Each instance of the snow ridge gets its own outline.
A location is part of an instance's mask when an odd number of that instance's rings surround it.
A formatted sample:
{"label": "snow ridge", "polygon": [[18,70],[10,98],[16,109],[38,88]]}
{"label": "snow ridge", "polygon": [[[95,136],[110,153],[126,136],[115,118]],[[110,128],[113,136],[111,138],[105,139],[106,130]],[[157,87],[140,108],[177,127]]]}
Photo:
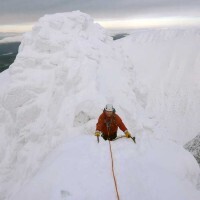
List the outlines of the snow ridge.
{"label": "snow ridge", "polygon": [[[0,199],[3,199],[13,184],[13,178],[19,181],[12,190],[17,191],[22,182],[30,178],[37,170],[47,154],[63,140],[63,138],[72,133],[80,132],[92,134],[94,130],[94,126],[99,111],[108,101],[112,102],[116,105],[120,105],[123,101],[130,104],[134,103],[135,99],[133,91],[129,91],[130,83],[126,82],[124,76],[132,80],[131,73],[132,67],[126,60],[122,59],[120,53],[111,46],[112,38],[107,35],[104,29],[97,24],[94,24],[92,19],[86,14],[77,11],[70,13],[47,15],[40,19],[31,32],[24,35],[16,60],[11,66],[9,70],[11,78],[10,84],[7,85],[6,92],[1,95],[0,102],[1,118],[4,119],[1,123],[2,138],[1,147],[1,184]],[[129,111],[133,110],[135,114],[135,108],[130,108],[124,111],[128,118],[132,119]],[[134,96],[125,100],[127,95]],[[117,67],[113,71],[113,66],[121,66],[121,68]],[[109,79],[112,72],[113,79]]]}
{"label": "snow ridge", "polygon": [[[182,120],[176,125],[171,126],[169,119],[175,113],[168,110],[174,101],[174,97],[178,90],[173,90],[174,85],[170,85],[170,76],[166,80],[167,86],[160,83],[161,70],[158,70],[158,63],[153,63],[153,56],[150,52],[152,44],[145,42],[141,48],[132,40],[132,36],[115,42],[100,25],[94,23],[90,16],[79,11],[67,13],[60,13],[52,15],[46,15],[37,22],[31,32],[24,34],[16,60],[6,72],[2,72],[0,82],[6,78],[6,83],[0,93],[0,154],[0,200],[29,199],[61,199],[57,194],[61,183],[71,190],[61,190],[61,195],[68,195],[73,199],[94,199],[94,194],[89,194],[84,185],[95,187],[92,183],[85,184],[86,177],[72,177],[74,166],[79,174],[84,174],[90,165],[97,168],[97,164],[103,166],[95,172],[91,167],[90,179],[96,181],[103,187],[104,183],[101,174],[109,183],[108,168],[108,161],[106,157],[107,143],[102,143],[98,150],[93,135],[97,118],[106,103],[113,103],[131,132],[137,137],[138,145],[133,148],[132,143],[123,140],[115,144],[115,151],[118,164],[118,172],[124,171],[120,164],[124,160],[130,170],[135,166],[135,172],[138,172],[138,176],[133,173],[127,185],[127,189],[123,188],[123,197],[133,186],[139,190],[133,190],[129,198],[136,197],[142,200],[149,198],[149,193],[152,199],[161,199],[162,193],[156,194],[157,180],[161,180],[167,184],[160,185],[160,191],[165,191],[168,195],[162,199],[172,198],[179,200],[191,198],[198,199],[199,193],[195,188],[198,181],[199,169],[195,159],[180,145],[187,139],[195,134],[198,127],[197,120],[200,114],[193,112],[195,125],[190,136],[184,133],[184,141],[177,133],[181,126]],[[196,109],[199,91],[199,84],[195,82],[195,86],[192,88],[192,78],[189,78],[187,90],[192,89],[192,93],[179,91],[180,97],[196,94],[193,101],[182,102],[189,109]],[[146,48],[152,59],[146,58],[153,71],[148,70],[144,62],[138,62],[137,58],[144,58],[136,52],[144,54]],[[147,191],[143,185],[141,191],[134,180],[133,181],[135,176],[139,182],[141,176],[143,181],[147,180],[148,184]],[[197,80],[199,71],[197,67],[199,58],[196,52],[196,61],[190,76],[196,73],[193,79]],[[172,56],[172,62],[167,69],[171,75],[171,70],[179,75],[175,68]],[[184,70],[179,72],[184,76],[189,72],[183,60]],[[180,110],[175,110],[178,116],[189,113],[183,111],[181,106]],[[80,183],[80,193],[76,193],[76,189],[74,186],[76,182]],[[164,44],[160,42],[154,46],[157,50]],[[152,181],[157,169],[159,170],[156,181]],[[112,191],[106,190],[107,197],[112,197]],[[168,95],[173,100],[166,102],[164,97]],[[169,185],[174,181],[178,184],[178,188]],[[173,82],[177,88],[185,79],[180,82]],[[137,161],[137,167],[132,161],[132,156]],[[58,182],[53,182],[55,171]],[[165,45],[164,53],[170,47]],[[121,175],[121,183],[126,182]],[[172,193],[166,192],[167,186]],[[165,120],[167,120],[169,127],[166,127]],[[63,177],[64,172],[69,179]],[[99,161],[96,157],[100,152]],[[147,72],[153,77],[147,77]],[[200,46],[195,46],[196,51]],[[162,160],[162,154],[166,160]],[[99,179],[95,179],[96,173]],[[179,160],[175,162],[178,155]],[[157,83],[152,82],[157,79]],[[80,155],[80,160],[76,160]],[[69,183],[73,179],[73,184]]]}

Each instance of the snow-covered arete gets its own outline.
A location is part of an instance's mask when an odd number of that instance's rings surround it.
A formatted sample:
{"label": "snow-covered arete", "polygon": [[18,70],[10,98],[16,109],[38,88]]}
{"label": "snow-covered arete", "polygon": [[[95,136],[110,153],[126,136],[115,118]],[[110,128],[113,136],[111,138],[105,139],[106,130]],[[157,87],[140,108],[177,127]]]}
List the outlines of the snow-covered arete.
{"label": "snow-covered arete", "polygon": [[9,69],[0,74],[0,196],[0,200],[24,200],[39,199],[43,200],[74,199],[116,199],[112,177],[108,143],[102,140],[98,144],[94,135],[97,118],[107,103],[112,103],[126,124],[129,130],[137,139],[136,145],[130,140],[125,138],[112,142],[118,186],[121,199],[158,200],[173,199],[179,200],[199,199],[200,193],[197,189],[198,180],[200,171],[197,163],[193,156],[182,147],[184,143],[195,136],[200,126],[198,122],[200,117],[199,108],[200,86],[197,80],[200,74],[199,63],[200,37],[197,31],[186,32],[178,31],[171,31],[153,33],[149,32],[134,34],[118,41],[114,41],[100,25],[94,23],[90,16],[79,11],[44,16],[36,23],[31,32],[24,34],[16,59]]}

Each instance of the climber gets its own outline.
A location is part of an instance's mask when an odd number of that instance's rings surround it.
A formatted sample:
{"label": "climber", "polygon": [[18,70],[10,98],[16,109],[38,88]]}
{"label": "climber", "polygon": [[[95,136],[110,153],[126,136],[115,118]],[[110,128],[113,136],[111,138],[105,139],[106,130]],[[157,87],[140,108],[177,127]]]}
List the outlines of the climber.
{"label": "climber", "polygon": [[115,110],[111,104],[107,104],[104,109],[103,112],[99,117],[98,122],[96,125],[96,129],[95,136],[99,137],[101,134],[101,138],[102,136],[104,140],[113,140],[117,137],[117,133],[118,127],[124,132],[126,137],[130,139],[131,135],[122,121],[120,117],[116,114]]}

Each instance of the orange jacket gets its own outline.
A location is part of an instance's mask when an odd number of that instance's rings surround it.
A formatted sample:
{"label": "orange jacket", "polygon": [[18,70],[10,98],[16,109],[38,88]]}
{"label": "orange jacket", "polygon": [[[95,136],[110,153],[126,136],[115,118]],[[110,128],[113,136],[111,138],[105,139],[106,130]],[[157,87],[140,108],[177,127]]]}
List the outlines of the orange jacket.
{"label": "orange jacket", "polygon": [[[124,124],[121,119],[118,115],[114,113],[111,117],[107,117],[104,111],[99,117],[98,122],[96,125],[96,130],[99,131],[100,131],[107,136],[110,135],[110,136],[113,135],[116,131],[117,133],[118,127],[123,131],[123,132],[127,130],[126,126]],[[109,123],[110,123],[110,130],[108,134],[108,130],[106,124]]]}

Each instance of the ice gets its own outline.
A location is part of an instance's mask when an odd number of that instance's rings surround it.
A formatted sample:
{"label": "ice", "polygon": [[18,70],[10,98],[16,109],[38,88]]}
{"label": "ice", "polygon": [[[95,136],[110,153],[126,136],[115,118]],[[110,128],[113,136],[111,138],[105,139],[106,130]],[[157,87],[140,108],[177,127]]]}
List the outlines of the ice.
{"label": "ice", "polygon": [[200,85],[198,79],[200,74],[199,63],[200,34],[198,30],[163,30],[136,32],[122,39],[113,41],[105,29],[98,24],[94,23],[90,16],[79,11],[42,16],[31,31],[24,34],[15,62],[4,72],[0,74],[0,200],[23,200],[40,199],[44,200],[71,199],[116,199],[112,176],[108,142],[101,140],[98,144],[94,135],[95,127],[98,117],[107,103],[112,103],[130,131],[137,139],[137,145],[131,140],[123,138],[112,143],[115,164],[115,168],[121,199],[159,200],[172,199],[181,200],[188,199],[197,200],[200,196],[197,186],[199,182],[199,167],[193,156],[183,148],[184,144],[198,134],[200,117],[199,110]]}

